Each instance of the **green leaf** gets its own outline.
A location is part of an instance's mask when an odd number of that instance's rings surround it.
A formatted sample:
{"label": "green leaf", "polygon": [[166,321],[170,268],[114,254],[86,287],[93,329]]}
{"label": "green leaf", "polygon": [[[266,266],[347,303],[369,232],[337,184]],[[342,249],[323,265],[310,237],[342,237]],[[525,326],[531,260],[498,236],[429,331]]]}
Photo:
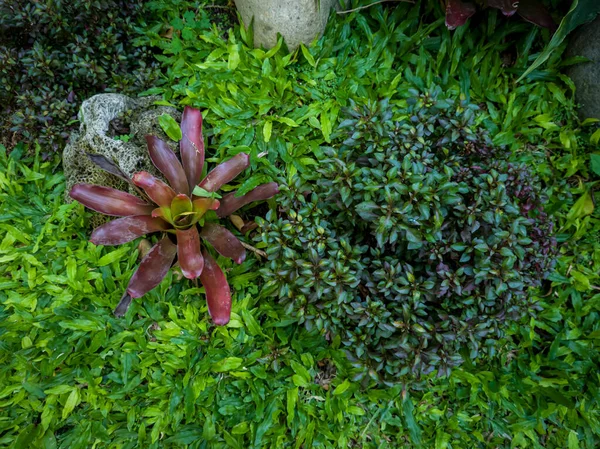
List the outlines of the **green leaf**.
{"label": "green leaf", "polygon": [[212,364],[212,372],[225,372],[235,370],[242,366],[243,362],[243,359],[238,357],[229,357]]}
{"label": "green leaf", "polygon": [[240,62],[240,58],[239,49],[237,44],[230,44],[229,47],[228,68],[230,70],[235,70],[238,66]]}
{"label": "green leaf", "polygon": [[568,449],[578,449],[580,448],[578,435],[575,431],[571,430],[569,431],[568,442]]}
{"label": "green leaf", "polygon": [[193,190],[192,194],[199,197],[210,198],[220,199],[222,196],[215,192],[210,192],[199,186],[195,186],[194,190]]}
{"label": "green leaf", "polygon": [[593,198],[589,191],[586,191],[577,201],[572,207],[567,216],[567,222],[572,223],[576,220],[584,217],[593,213],[594,209],[594,203]]}
{"label": "green leaf", "polygon": [[332,125],[329,117],[327,111],[322,111],[320,117],[320,127],[324,138],[327,143],[331,142],[330,136],[331,136],[332,129]]}
{"label": "green leaf", "polygon": [[263,136],[264,142],[269,142],[271,138],[272,130],[272,121],[266,121],[263,128]]}
{"label": "green leaf", "polygon": [[29,424],[22,430],[12,446],[10,446],[14,449],[29,449],[34,447],[33,443],[37,436],[39,431],[39,427],[34,424]]}
{"label": "green leaf", "polygon": [[405,421],[408,428],[411,439],[414,446],[419,447],[421,446],[421,429],[415,420],[413,412],[414,410],[414,406],[408,394],[402,402],[402,409]]}
{"label": "green leaf", "polygon": [[163,130],[171,140],[178,141],[182,140],[182,132],[180,127],[173,117],[168,114],[162,114],[158,119],[159,124]]}
{"label": "green leaf", "polygon": [[345,379],[341,384],[336,387],[333,393],[334,396],[340,395],[347,391],[351,385],[351,384],[348,379]]}
{"label": "green leaf", "polygon": [[231,429],[231,433],[234,435],[241,435],[246,434],[249,430],[249,426],[247,421],[244,421],[237,424]]}
{"label": "green leaf", "polygon": [[127,254],[131,253],[131,248],[126,246],[114,251],[109,253],[100,258],[97,264],[100,267],[108,265],[114,262],[119,261]]}
{"label": "green leaf", "polygon": [[70,415],[74,409],[80,402],[80,393],[78,388],[73,389],[68,397],[62,412],[62,419],[66,419]]}
{"label": "green leaf", "polygon": [[590,139],[590,143],[593,145],[598,145],[600,142],[600,128],[599,128],[591,135]]}
{"label": "green leaf", "polygon": [[287,423],[289,427],[293,422],[298,399],[299,391],[297,387],[287,390]]}
{"label": "green leaf", "polygon": [[292,382],[298,387],[306,387],[310,384],[309,383],[303,376],[296,374],[295,373],[292,377]]}
{"label": "green leaf", "polygon": [[316,67],[316,63],[314,58],[308,49],[304,44],[301,44],[300,47],[302,52],[304,56],[308,62],[312,67]]}
{"label": "green leaf", "polygon": [[526,71],[519,78],[516,82],[519,82],[545,62],[551,55],[562,43],[569,33],[579,26],[591,21],[600,13],[600,2],[597,0],[574,0],[568,13],[562,20],[557,30],[549,43]]}
{"label": "green leaf", "polygon": [[596,175],[600,176],[600,154],[592,154],[590,155],[591,163],[591,169]]}
{"label": "green leaf", "polygon": [[263,335],[261,328],[258,322],[251,313],[247,310],[242,310],[241,315],[249,334],[253,336],[259,335]]}

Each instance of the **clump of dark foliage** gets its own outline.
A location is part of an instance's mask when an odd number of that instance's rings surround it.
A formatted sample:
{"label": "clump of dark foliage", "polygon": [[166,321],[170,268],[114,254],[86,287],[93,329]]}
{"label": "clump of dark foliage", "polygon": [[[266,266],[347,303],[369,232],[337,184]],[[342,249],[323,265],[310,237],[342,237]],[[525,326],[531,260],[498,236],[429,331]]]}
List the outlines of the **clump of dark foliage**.
{"label": "clump of dark foliage", "polygon": [[56,0],[41,2],[18,0],[0,1],[0,102],[1,131],[4,138],[16,133],[15,140],[38,140],[43,143],[52,142],[56,148],[67,138],[75,120],[80,102],[93,94],[109,91],[124,93],[143,90],[152,84],[159,72],[152,53],[147,49],[134,47],[135,27],[141,15],[144,1],[138,0],[121,1],[103,0]]}
{"label": "clump of dark foliage", "polygon": [[284,205],[278,216],[272,211],[261,224],[270,262],[265,271],[268,288],[281,297],[290,313],[308,326],[320,328],[341,341],[363,374],[385,381],[399,380],[403,375],[425,374],[435,370],[442,376],[467,359],[494,354],[508,324],[537,309],[528,291],[539,286],[551,267],[555,244],[551,236],[553,224],[543,210],[539,182],[526,165],[510,161],[507,150],[495,147],[481,124],[482,115],[477,106],[441,99],[441,89],[434,89],[424,94],[414,91],[403,109],[394,113],[386,101],[352,109],[341,127],[348,137],[339,148],[326,149],[327,158],[317,171],[312,189],[298,181],[280,195]]}

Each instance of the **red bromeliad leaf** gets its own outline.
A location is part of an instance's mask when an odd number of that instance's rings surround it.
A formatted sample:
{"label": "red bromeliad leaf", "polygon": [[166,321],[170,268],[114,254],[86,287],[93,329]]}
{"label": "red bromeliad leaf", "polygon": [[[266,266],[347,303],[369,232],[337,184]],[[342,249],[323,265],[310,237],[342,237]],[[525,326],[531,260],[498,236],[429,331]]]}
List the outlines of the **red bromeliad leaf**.
{"label": "red bromeliad leaf", "polygon": [[137,186],[142,188],[151,200],[161,207],[170,207],[172,201],[176,194],[174,190],[168,185],[145,171],[137,172],[133,177],[133,183]]}
{"label": "red bromeliad leaf", "polygon": [[193,206],[191,201],[188,196],[183,194],[179,194],[172,201],[170,210],[172,221],[175,226],[185,226],[190,225],[193,213]]}
{"label": "red bromeliad leaf", "polygon": [[87,184],[75,184],[68,195],[92,210],[108,215],[117,216],[150,215],[155,206],[148,204],[139,198],[128,193],[107,187]]}
{"label": "red bromeliad leaf", "polygon": [[144,235],[155,232],[164,231],[171,227],[161,218],[156,218],[146,215],[140,215],[138,216],[129,216],[111,221],[95,229],[91,236],[90,241],[96,245],[103,245],[107,246],[124,244]]}
{"label": "red bromeliad leaf", "polygon": [[147,135],[146,139],[150,156],[153,163],[157,168],[167,179],[174,190],[178,193],[188,194],[189,190],[188,181],[182,166],[174,152],[169,147],[165,142],[155,136]]}
{"label": "red bromeliad leaf", "polygon": [[155,209],[154,209],[150,215],[154,218],[160,218],[164,220],[169,223],[173,224],[170,207],[160,207]]}
{"label": "red bromeliad leaf", "polygon": [[446,11],[446,27],[451,30],[456,28],[456,27],[464,25],[468,19],[476,12],[476,8],[474,4],[460,0],[447,0]]}
{"label": "red bromeliad leaf", "polygon": [[186,106],[184,110],[181,123],[182,139],[180,142],[180,152],[184,170],[186,174],[189,185],[189,192],[191,192],[200,180],[201,175],[204,162],[204,145],[202,133],[202,115],[200,110]]}
{"label": "red bromeliad leaf", "polygon": [[142,260],[137,270],[130,280],[127,289],[127,293],[133,298],[139,298],[157,286],[167,274],[177,253],[177,246],[170,241],[168,237],[165,237],[156,244]]}
{"label": "red bromeliad leaf", "polygon": [[220,217],[226,217],[245,205],[255,201],[259,201],[269,199],[279,192],[277,183],[272,182],[270,183],[264,184],[257,187],[245,195],[239,197],[235,197],[235,192],[230,193],[223,197],[219,208],[216,214]]}
{"label": "red bromeliad leaf", "polygon": [[198,219],[202,217],[207,211],[212,210],[216,210],[220,207],[220,203],[218,199],[204,198],[197,198],[193,200],[193,209],[195,214]]}
{"label": "red bromeliad leaf", "polygon": [[186,230],[177,230],[177,245],[178,261],[184,276],[189,279],[194,279],[200,276],[204,267],[204,259],[201,252],[200,241],[197,228],[194,226]]}
{"label": "red bromeliad leaf", "polygon": [[199,186],[210,192],[216,192],[219,188],[232,180],[236,177],[249,166],[249,156],[244,153],[239,153],[230,159],[216,166],[202,181]]}
{"label": "red bromeliad leaf", "polygon": [[488,0],[488,6],[496,8],[501,10],[504,15],[509,17],[515,14],[519,5],[519,0]]}
{"label": "red bromeliad leaf", "polygon": [[228,323],[230,319],[231,309],[231,295],[230,288],[224,274],[216,262],[204,248],[202,252],[204,259],[204,268],[200,276],[200,280],[206,291],[206,297],[209,313],[213,321],[217,325],[224,325]]}
{"label": "red bromeliad leaf", "polygon": [[519,3],[518,14],[527,21],[541,27],[547,28],[554,32],[557,28],[557,25],[547,10],[539,0],[521,0]]}
{"label": "red bromeliad leaf", "polygon": [[126,292],[125,292],[122,297],[120,301],[114,311],[114,315],[119,318],[124,316],[128,309],[132,301],[132,299],[130,295]]}
{"label": "red bromeliad leaf", "polygon": [[246,252],[238,238],[233,235],[230,231],[225,228],[214,223],[206,223],[202,229],[200,236],[211,244],[218,253],[225,257],[231,258],[235,263],[240,264],[245,260]]}

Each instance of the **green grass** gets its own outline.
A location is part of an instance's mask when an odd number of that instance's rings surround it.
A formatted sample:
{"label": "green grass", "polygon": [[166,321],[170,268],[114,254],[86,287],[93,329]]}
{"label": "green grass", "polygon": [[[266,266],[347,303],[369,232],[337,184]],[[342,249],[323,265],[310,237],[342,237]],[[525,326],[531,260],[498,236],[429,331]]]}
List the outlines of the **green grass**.
{"label": "green grass", "polygon": [[[439,12],[402,5],[395,8],[374,7],[357,14],[332,18],[325,36],[309,49],[288,56],[282,51],[252,50],[238,28],[228,33],[228,39],[195,24],[184,3],[170,9],[165,15],[181,32],[181,39],[161,39],[157,29],[148,31],[148,40],[164,49],[165,79],[153,90],[173,105],[191,104],[205,109],[209,153],[217,161],[243,150],[255,157],[251,174],[240,182],[244,189],[272,178],[292,179],[319,163],[321,145],[337,145],[336,128],[350,99],[360,102],[387,97],[399,105],[410,88],[438,84],[453,96],[468,96],[487,110],[486,124],[497,140],[523,160],[533,152],[544,154],[547,162],[537,167],[550,195],[548,207],[556,217],[561,251],[554,275],[539,296],[540,314],[509,329],[510,337],[498,343],[499,357],[475,365],[467,364],[447,378],[423,378],[412,384],[389,387],[359,385],[336,339],[313,334],[294,324],[294,317],[285,316],[275,300],[261,295],[260,261],[252,257],[240,267],[225,265],[235,294],[231,324],[223,329],[210,324],[201,287],[169,277],[155,290],[133,305],[123,320],[111,315],[139,257],[134,243],[115,249],[88,244],[87,212],[78,204],[64,204],[64,179],[58,161],[42,162],[40,156],[25,158],[26,148],[0,149],[0,447],[41,448],[312,448],[595,448],[600,444],[599,402],[600,276],[599,220],[591,200],[598,177],[591,169],[589,153],[599,149],[589,142],[595,124],[581,124],[576,117],[571,83],[559,71],[560,55],[553,56],[548,66],[518,85],[514,83],[542,47],[544,39],[529,25],[506,21],[492,12],[478,25],[448,33]],[[514,65],[503,67],[506,56],[513,56]]]}

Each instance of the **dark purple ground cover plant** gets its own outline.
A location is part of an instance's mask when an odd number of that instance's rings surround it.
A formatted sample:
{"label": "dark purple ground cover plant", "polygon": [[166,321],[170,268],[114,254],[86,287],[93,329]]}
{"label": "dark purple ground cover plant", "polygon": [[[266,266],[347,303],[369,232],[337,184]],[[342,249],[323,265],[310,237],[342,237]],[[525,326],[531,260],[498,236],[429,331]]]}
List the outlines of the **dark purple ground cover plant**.
{"label": "dark purple ground cover plant", "polygon": [[199,279],[205,289],[209,313],[215,325],[224,325],[229,322],[231,309],[231,293],[225,275],[209,251],[209,245],[219,254],[239,264],[245,260],[246,254],[244,246],[229,230],[217,223],[219,219],[228,216],[251,202],[269,199],[278,192],[278,185],[273,182],[261,185],[239,198],[234,191],[222,197],[216,193],[220,187],[231,181],[249,166],[249,155],[241,153],[218,165],[202,179],[204,160],[204,144],[202,134],[202,114],[197,108],[185,107],[181,123],[180,160],[164,141],[154,136],[146,136],[150,158],[169,184],[142,170],[130,178],[104,156],[90,155],[96,165],[132,184],[141,197],[108,187],[88,184],[77,184],[70,190],[70,196],[92,210],[107,215],[120,217],[93,230],[90,241],[97,245],[120,245],[150,233],[161,233],[159,240],[144,257],[130,280],[125,293],[115,311],[116,316],[124,316],[133,298],[139,298],[160,284],[176,259],[184,276],[189,279]]}

